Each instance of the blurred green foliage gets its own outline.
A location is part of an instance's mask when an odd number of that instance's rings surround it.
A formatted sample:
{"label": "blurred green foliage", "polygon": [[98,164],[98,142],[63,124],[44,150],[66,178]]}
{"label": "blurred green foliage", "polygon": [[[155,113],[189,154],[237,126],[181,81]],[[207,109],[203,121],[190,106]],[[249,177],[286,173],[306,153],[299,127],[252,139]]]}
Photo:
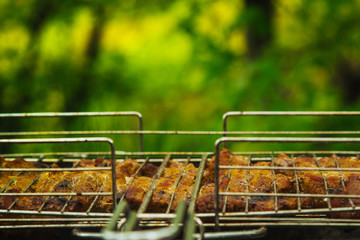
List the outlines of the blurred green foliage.
{"label": "blurred green foliage", "polygon": [[[158,130],[221,130],[221,116],[225,111],[276,110],[359,110],[360,70],[360,0],[341,1],[279,0],[268,1],[220,0],[163,1],[159,0],[142,1],[132,0],[126,1],[112,0],[108,1],[90,0],[75,1],[31,0],[0,0],[0,112],[137,111],[143,113],[145,129]],[[276,118],[259,117],[244,122],[232,120],[231,130],[332,130],[356,130],[357,120],[345,120],[317,118],[283,121]],[[97,123],[73,119],[59,119],[32,123],[15,119],[2,119],[0,131],[8,131],[124,129],[137,129],[133,126],[104,119]],[[209,139],[188,137],[145,136],[145,150],[195,150],[212,151],[214,138]],[[118,149],[137,150],[137,145],[124,140]]]}

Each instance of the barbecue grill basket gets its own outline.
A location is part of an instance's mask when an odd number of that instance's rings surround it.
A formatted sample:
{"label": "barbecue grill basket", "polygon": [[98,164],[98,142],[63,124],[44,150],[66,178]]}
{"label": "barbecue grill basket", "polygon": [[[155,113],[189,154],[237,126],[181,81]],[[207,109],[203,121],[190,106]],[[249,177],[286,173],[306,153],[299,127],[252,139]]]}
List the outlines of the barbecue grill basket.
{"label": "barbecue grill basket", "polygon": [[[114,167],[116,161],[123,161],[129,157],[137,160],[143,165],[149,161],[164,167],[169,160],[179,161],[185,164],[192,163],[198,167],[198,171],[190,202],[180,205],[177,213],[171,213],[169,209],[164,213],[155,214],[146,212],[152,191],[150,190],[138,212],[128,212],[125,202],[121,201],[113,213],[93,212],[91,208],[79,213],[67,212],[63,208],[60,212],[32,211],[5,209],[0,209],[0,214],[5,215],[0,224],[0,229],[39,228],[75,228],[74,233],[79,236],[88,237],[100,237],[106,239],[140,239],[148,233],[155,234],[153,239],[172,238],[180,236],[185,239],[200,238],[220,238],[235,237],[239,238],[263,236],[266,232],[265,226],[323,226],[360,227],[360,220],[354,219],[336,219],[326,217],[329,213],[349,211],[354,212],[360,210],[352,201],[359,198],[359,195],[332,194],[326,189],[326,194],[306,194],[299,191],[298,180],[296,193],[280,193],[276,192],[268,193],[230,192],[219,191],[219,171],[231,169],[258,170],[253,166],[227,166],[219,165],[219,154],[222,145],[237,144],[242,141],[251,144],[268,142],[285,143],[332,143],[336,144],[359,143],[360,139],[355,137],[360,131],[229,131],[227,121],[231,117],[257,116],[261,117],[274,116],[280,117],[287,116],[320,116],[324,117],[341,116],[360,116],[360,112],[228,112],[223,115],[223,131],[149,131],[143,130],[143,122],[141,114],[136,112],[106,112],[102,113],[44,113],[22,114],[0,114],[0,118],[89,117],[87,116],[137,117],[139,130],[76,131],[16,132],[8,132],[0,133],[2,137],[54,136],[58,135],[75,136],[83,136],[79,138],[58,138],[4,139],[0,140],[0,144],[60,143],[95,142],[107,143],[110,147],[110,152],[86,152],[26,154],[3,154],[7,158],[25,157],[26,160],[44,162],[51,164],[58,162],[73,162],[83,158],[94,158],[101,156],[111,160]],[[245,196],[248,202],[251,197],[259,197],[274,198],[276,203],[279,197],[293,197],[299,199],[303,197],[319,197],[327,199],[339,197],[348,199],[352,206],[340,208],[333,208],[329,203],[327,208],[315,209],[303,209],[299,204],[297,209],[267,211],[263,212],[247,210],[239,212],[227,212],[225,208],[220,208],[220,198],[226,199],[230,196]],[[216,140],[214,151],[206,152],[144,152],[143,135],[206,135],[220,137]],[[215,213],[196,213],[196,201],[201,185],[201,180],[206,163],[211,157],[215,157]],[[279,170],[306,171],[335,171],[341,174],[346,171],[359,172],[360,169],[337,168],[333,169],[323,168],[275,167],[272,162],[279,152],[273,151],[259,151],[255,152],[241,151],[233,154],[249,157],[250,162],[267,161],[271,163],[270,167],[261,168],[272,171]],[[139,152],[116,151],[112,139],[103,137],[109,135],[139,135]],[[358,151],[335,151],[282,151],[294,158],[303,154],[312,155],[315,159],[333,154],[344,156],[358,157]],[[112,192],[82,193],[83,195],[104,196],[111,196],[115,207],[117,201],[115,176],[117,171],[112,166],[81,170],[102,171],[111,171],[112,177]],[[36,195],[36,193],[5,193],[6,187],[0,191],[0,197],[7,196],[17,197],[30,195]],[[84,232],[80,228],[103,227],[103,231],[99,233],[93,232]],[[17,172],[36,171],[33,169],[10,169]],[[69,199],[78,193],[67,193],[63,195]],[[62,168],[55,171],[75,171],[70,168]],[[48,196],[59,195],[59,193],[41,193]],[[32,215],[32,219],[24,219],[22,215]],[[53,170],[45,169],[37,169],[40,173]],[[346,135],[346,137],[332,137],[335,135]],[[152,227],[160,228],[152,230],[145,230]],[[102,137],[88,137],[96,134]],[[322,134],[326,137],[312,137]],[[0,169],[3,173],[9,169]],[[176,184],[181,180],[180,174]],[[327,177],[324,175],[325,186]],[[302,137],[288,137],[296,135]],[[133,229],[146,229],[141,231]],[[14,180],[7,184],[8,187]],[[116,228],[121,232],[115,232]],[[160,171],[158,177],[162,176]]]}

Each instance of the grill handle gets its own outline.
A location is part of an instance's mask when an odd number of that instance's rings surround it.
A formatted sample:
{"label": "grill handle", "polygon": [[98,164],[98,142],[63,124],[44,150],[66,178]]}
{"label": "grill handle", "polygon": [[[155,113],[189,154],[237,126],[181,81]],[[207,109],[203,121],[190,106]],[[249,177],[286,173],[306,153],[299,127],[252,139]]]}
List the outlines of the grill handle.
{"label": "grill handle", "polygon": [[[360,116],[360,112],[358,111],[322,111],[318,112],[310,111],[284,111],[286,112],[278,111],[231,111],[223,114],[222,118],[223,120],[223,131],[226,132],[227,130],[227,121],[229,117],[235,117],[254,116]],[[222,134],[225,138],[226,134],[226,133]]]}
{"label": "grill handle", "polygon": [[[226,240],[233,239],[254,239],[266,236],[267,231],[267,227],[261,227],[257,229],[246,230],[238,231],[229,231],[211,232],[205,233],[205,229],[203,224],[200,218],[196,217],[194,212],[188,212],[187,219],[185,225],[185,229],[183,239],[186,240],[193,240],[195,239],[200,240],[207,239],[211,240],[226,239]],[[194,233],[196,223],[199,228],[199,233]]]}
{"label": "grill handle", "polygon": [[[227,122],[230,117],[236,117],[257,116],[277,116],[281,117],[286,116],[321,116],[325,117],[342,116],[360,116],[360,111],[231,111],[223,114],[222,118],[223,120],[223,137],[227,137],[227,132],[228,126]],[[354,134],[358,135],[360,132],[358,131],[243,131],[243,134],[252,134],[250,135],[267,134],[287,135],[291,134],[302,135],[306,134],[307,135],[320,134],[324,135],[325,134],[349,134],[353,135]],[[226,141],[224,145],[226,148]]]}
{"label": "grill handle", "polygon": [[150,239],[154,240],[171,239],[178,237],[182,231],[183,227],[183,222],[185,218],[186,212],[186,206],[185,201],[181,201],[178,206],[175,217],[171,225],[167,227],[160,228],[153,230],[132,231],[134,224],[137,220],[136,214],[131,214],[135,212],[130,212],[129,216],[124,225],[124,232],[116,232],[114,229],[119,218],[128,208],[126,202],[121,202],[118,206],[114,213],[112,218],[107,226],[99,233],[82,232],[76,229],[72,232],[79,237],[94,238],[101,238],[107,240],[145,240]]}
{"label": "grill handle", "polygon": [[[225,231],[210,233],[205,233],[204,235],[204,239],[210,239],[208,240],[215,239],[253,239],[260,238],[265,236],[267,232],[267,228],[265,227],[261,227],[257,229],[238,231]],[[200,234],[195,234],[196,238],[200,239]]]}
{"label": "grill handle", "polygon": [[[227,129],[227,121],[229,117],[233,117],[254,116],[360,116],[360,112],[358,111],[316,111],[318,112],[312,111],[230,111],[225,113],[224,113],[222,117],[223,121],[223,129],[226,133]],[[224,134],[225,138],[226,134]]]}
{"label": "grill handle", "polygon": [[[102,117],[106,116],[111,117],[128,117],[135,116],[138,120],[140,134],[139,132],[139,142],[140,152],[143,152],[143,134],[141,133],[143,130],[143,118],[141,113],[134,111],[127,111],[123,112],[53,112],[31,113],[0,113],[0,119],[3,118],[45,118],[68,117]],[[43,134],[47,135],[56,133],[71,134],[78,132],[78,134],[93,134],[100,131],[58,131],[46,131],[44,132],[16,132],[0,133],[1,136],[22,135],[43,135]]]}

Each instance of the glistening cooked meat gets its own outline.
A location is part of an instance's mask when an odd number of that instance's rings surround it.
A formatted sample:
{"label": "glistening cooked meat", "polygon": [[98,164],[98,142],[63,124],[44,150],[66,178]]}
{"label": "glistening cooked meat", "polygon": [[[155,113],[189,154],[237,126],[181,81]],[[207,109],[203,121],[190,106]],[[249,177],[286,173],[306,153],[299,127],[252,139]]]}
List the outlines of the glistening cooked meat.
{"label": "glistening cooked meat", "polygon": [[[260,193],[274,193],[276,188],[276,193],[287,193],[292,191],[293,187],[291,180],[285,175],[281,173],[276,174],[272,171],[268,169],[260,170],[250,170],[249,192]],[[275,197],[251,197],[250,208],[254,211],[271,211],[275,210]],[[277,208],[281,210],[289,208],[289,204],[292,204],[292,202],[287,201],[282,198],[278,198]],[[259,162],[252,165],[255,166],[260,166],[267,167],[271,166],[271,162]]]}
{"label": "glistening cooked meat", "polygon": [[[353,171],[344,171],[340,176],[340,181],[342,177],[345,187],[345,188],[341,185],[342,186],[333,193],[335,194],[343,194],[356,195],[360,195],[360,172]],[[335,159],[338,163],[340,168],[355,168],[360,169],[360,159],[353,157],[340,157]],[[356,206],[360,206],[360,199],[356,199],[338,198],[332,198],[330,202],[331,202],[332,207],[336,208],[337,207],[351,207],[352,205]],[[356,212],[342,212],[332,213],[328,215],[336,218],[360,218],[360,214],[357,210]]]}
{"label": "glistening cooked meat", "polygon": [[[338,172],[337,167],[345,168],[360,169],[360,159],[353,157],[338,157],[334,155],[329,157],[318,158],[302,156],[291,158],[284,154],[280,154],[272,161],[261,161],[250,163],[248,157],[232,155],[227,149],[221,149],[219,162],[221,166],[246,166],[263,167],[259,169],[221,169],[219,174],[220,192],[238,192],[239,196],[220,197],[220,209],[229,212],[240,212],[246,210],[246,197],[240,193],[281,193],[318,194],[328,194],[360,195],[360,172],[354,171]],[[6,192],[22,193],[29,186],[26,192],[46,193],[44,192],[64,193],[71,192],[80,194],[72,197],[64,196],[47,196],[0,197],[0,208],[4,209],[12,205],[12,209],[26,210],[69,211],[86,211],[94,200],[96,196],[81,196],[81,192],[112,192],[111,171],[79,171],[81,167],[91,168],[111,166],[111,162],[100,158],[94,160],[84,159],[74,163],[75,171],[41,172],[24,172],[20,173],[9,168],[33,168],[50,167],[40,163],[28,162],[21,159],[6,161],[0,158],[0,167],[10,171],[0,171],[0,187]],[[158,167],[146,163],[142,169],[136,160],[128,159],[123,162],[117,162],[116,167],[117,173],[116,178],[118,199],[123,196],[133,209],[138,209],[153,180],[154,182],[154,190],[152,194],[147,212],[164,212],[168,209],[172,194],[174,197],[170,210],[174,212],[180,200],[190,199],[198,169],[192,163],[186,164],[170,160],[161,177],[153,179]],[[249,196],[248,211],[272,211],[276,208],[280,210],[294,209],[298,208],[298,199],[302,208],[326,208],[330,202],[332,209],[340,207],[360,206],[360,200],[344,198],[308,197],[287,197]],[[214,177],[215,162],[213,158],[206,162],[202,183],[198,196],[196,208],[197,212],[213,212],[215,204]],[[113,203],[112,196],[99,196],[93,207],[93,211],[104,211],[111,212]],[[329,217],[350,218],[360,218],[360,214],[356,212],[344,212],[342,213],[328,213]],[[310,167],[312,170],[301,170],[265,169],[272,166],[279,167]],[[320,171],[318,167],[334,168],[333,171]],[[176,185],[177,180],[182,172],[180,183]],[[56,164],[51,168],[60,168]],[[8,185],[5,190],[4,185]]]}
{"label": "glistening cooked meat", "polygon": [[[26,187],[28,187],[39,174],[38,172],[33,172],[25,171],[27,172],[11,171],[4,172],[0,172],[0,190],[6,186],[6,185],[12,181],[12,183],[6,187],[6,191],[4,192],[11,193],[22,193]],[[12,161],[7,161],[0,157],[0,167],[3,168],[41,168],[45,167],[43,164],[35,162],[28,162],[23,159],[16,159]],[[16,198],[11,196],[0,197],[0,209],[6,209],[12,205]]]}
{"label": "glistening cooked meat", "polygon": [[[231,192],[246,192],[247,188],[247,182],[246,180],[248,171],[243,169],[231,169],[230,172],[230,178],[227,185],[228,187],[228,191]],[[239,211],[243,211],[245,208],[245,197],[243,196],[229,196],[227,197],[226,206],[226,211],[233,212]],[[230,155],[229,162],[230,166],[247,166],[249,161],[246,157],[240,156]],[[222,183],[223,186],[226,183]]]}
{"label": "glistening cooked meat", "polygon": [[[339,172],[331,171],[327,171],[323,173],[316,170],[298,170],[297,174],[299,181],[299,187],[300,193],[313,194],[325,194],[325,180],[326,180],[330,194],[337,191],[341,190],[340,180],[339,176]],[[312,208],[322,208],[327,207],[327,203],[328,199],[312,197],[300,197],[300,203],[301,207],[305,209]],[[297,167],[313,168],[316,169],[318,165],[315,158],[311,157],[305,157],[301,156],[294,159],[294,162]],[[288,167],[293,167],[293,164],[291,158],[284,154],[279,154],[278,158],[274,162],[275,166]],[[320,158],[318,161],[320,167],[335,168],[336,166],[336,156],[334,155],[330,157]],[[284,209],[295,209],[297,206],[297,198],[282,197],[278,200],[284,204]],[[281,172],[288,176],[294,185],[295,183],[295,172],[288,170],[279,170],[276,172]],[[295,184],[291,192],[296,192]],[[326,176],[324,180],[323,174]]]}
{"label": "glistening cooked meat", "polygon": [[[360,168],[360,162],[359,158],[353,157],[339,157],[337,160],[340,168]],[[359,176],[360,176],[360,172],[358,171],[344,171],[343,175],[343,179],[345,183],[345,185],[349,183],[355,176],[355,178]]]}
{"label": "glistening cooked meat", "polygon": [[[360,193],[360,173],[358,170],[357,172],[353,171],[345,171],[343,175],[345,175],[343,177],[345,184],[345,190],[346,194],[355,195],[359,195]],[[360,160],[359,158],[351,157],[341,157],[338,159],[339,165],[342,168],[355,168],[359,169],[360,167]],[[353,204],[356,206],[360,206],[360,198],[355,198],[357,199],[352,199]],[[360,217],[360,214],[356,215]]]}
{"label": "glistening cooked meat", "polygon": [[[341,181],[342,176],[341,176],[340,172],[336,171],[326,171],[322,173],[326,176],[325,177],[329,194],[341,194],[345,192],[345,190],[342,182]],[[320,167],[333,168],[335,169],[337,166],[338,157],[335,155],[330,156],[332,157],[326,157],[319,159],[319,163]],[[338,199],[334,198],[329,198],[331,199],[326,199],[327,202],[330,202],[330,206],[333,207],[338,207]],[[349,202],[349,200],[346,201]]]}
{"label": "glistening cooked meat", "polygon": [[[296,193],[295,178],[295,172],[292,170],[288,170],[278,169],[274,171],[278,177],[276,180],[277,184],[287,186],[285,187],[278,187],[278,192],[283,193]],[[278,197],[278,208],[284,210],[296,209],[297,207],[297,198],[291,197]],[[280,153],[277,158],[274,159],[274,166],[277,167],[293,167],[293,163],[290,157],[285,154],[281,153]]]}
{"label": "glistening cooked meat", "polygon": [[[339,171],[325,171],[324,173],[327,184],[328,190],[330,195],[331,194],[336,192],[343,191],[344,189],[341,182],[341,176]],[[325,157],[318,160],[320,167],[329,168],[334,168],[334,170],[337,166],[336,162],[337,162],[338,157],[335,155],[330,156],[332,157]]]}
{"label": "glistening cooked meat", "polygon": [[[182,200],[188,200],[191,198],[191,194],[195,181],[197,170],[192,163],[185,165],[177,162],[171,161],[168,167],[164,171],[164,173],[162,177],[156,181],[155,189],[153,193],[151,201],[149,207],[148,206],[149,211],[160,212],[164,212],[166,211],[171,200],[171,196],[174,194],[173,202],[169,210],[175,211],[179,202]],[[180,176],[180,181],[177,186],[175,181],[177,181]]]}
{"label": "glistening cooked meat", "polygon": [[[320,171],[314,170],[306,170],[304,171],[299,171],[297,172],[299,179],[300,191],[305,193],[314,194],[325,194],[325,189],[324,180],[322,175]],[[307,198],[302,198],[303,200],[301,203],[303,208],[322,208],[327,207],[327,205],[323,198],[311,198],[310,201],[307,201]],[[315,159],[312,157],[298,157],[294,159],[295,167],[318,168]]]}
{"label": "glistening cooked meat", "polygon": [[125,199],[129,204],[132,209],[138,209],[140,206],[146,193],[150,186],[152,181],[152,178],[148,177],[136,177],[133,183],[129,186],[128,187],[125,193]]}
{"label": "glistening cooked meat", "polygon": [[[151,212],[165,212],[167,209],[171,200],[172,195],[174,194],[173,201],[170,210],[174,211],[181,200],[185,200],[191,198],[191,190],[193,187],[195,181],[196,169],[193,164],[190,163],[186,165],[171,160],[160,178],[154,180],[155,187],[152,193],[151,199],[146,211]],[[138,177],[134,183],[130,185],[125,195],[125,199],[133,209],[137,209],[142,203],[146,193],[150,186],[153,179],[149,177]],[[176,186],[176,182],[182,171],[184,171],[182,175],[178,186]]]}
{"label": "glistening cooked meat", "polygon": [[[207,161],[205,167],[204,172],[202,178],[202,185],[204,185],[208,183],[213,183],[215,175],[214,176],[215,170],[215,157],[212,157],[211,159]],[[219,165],[228,166],[230,158],[232,155],[228,149],[224,148],[223,148],[220,153],[219,156]],[[228,170],[221,169],[219,172],[219,176],[226,176],[228,171]]]}
{"label": "glistening cooked meat", "polygon": [[[271,170],[265,169],[259,169],[255,170],[249,170],[249,193],[272,193],[274,190],[273,179],[273,175]],[[256,211],[265,211],[274,210],[275,206],[274,197],[265,197],[261,196],[257,197],[249,197],[249,209]],[[251,166],[262,167],[266,167],[270,166],[270,162],[257,162]]]}
{"label": "glistening cooked meat", "polygon": [[[67,171],[51,172],[43,172],[37,180],[27,191],[39,193],[46,192],[65,192],[63,193],[72,192],[76,193],[91,192],[95,193],[100,192],[111,192],[112,188],[111,171],[82,171],[78,171],[68,172]],[[47,197],[43,196],[39,196],[19,197],[13,209],[32,210],[37,210],[41,208],[45,211],[59,211],[65,207],[64,211],[82,211],[88,209],[96,196],[85,196],[77,195],[72,197],[56,196]],[[126,183],[126,178],[131,176],[140,165],[134,160],[129,159],[125,161],[117,164],[117,174],[116,178],[117,184],[117,192],[120,193],[124,191]],[[95,210],[108,211],[108,212],[112,211],[112,196],[100,196],[94,207]],[[76,163],[76,167],[92,167],[103,166],[111,164],[110,162],[99,159],[94,160],[83,160],[79,163]],[[53,168],[58,168],[58,166],[54,164]],[[23,191],[22,185],[19,192]]]}
{"label": "glistening cooked meat", "polygon": [[[268,193],[273,193],[276,186],[277,192],[288,192],[292,190],[293,185],[290,179],[285,175],[281,173],[274,174],[271,170],[265,168],[270,166],[271,162],[257,162],[251,166],[258,167],[264,167],[264,169],[249,170],[239,169],[231,169],[229,177],[227,170],[220,171],[219,177],[220,179],[220,191],[224,192],[227,191],[231,192]],[[199,212],[213,212],[214,210],[215,192],[214,183],[209,183],[202,186],[198,199],[197,210]],[[257,197],[249,197],[249,203],[248,210],[253,211],[269,211],[275,209],[275,202],[274,197]],[[229,164],[233,166],[244,166],[248,165],[248,159],[242,156],[237,156],[231,155],[227,149],[223,149],[220,153],[220,162],[225,166]],[[231,212],[244,211],[246,207],[246,197],[239,195],[237,196],[228,196],[226,203],[226,211]],[[223,209],[224,197],[220,197],[220,209]],[[277,206],[281,209],[285,208],[283,203],[279,201],[280,206]]]}
{"label": "glistening cooked meat", "polygon": [[[116,182],[117,190],[116,188],[117,196],[117,200],[121,199],[128,187],[128,182],[133,179],[137,170],[139,169],[140,165],[137,161],[129,158],[122,162],[116,162]],[[104,211],[105,208],[107,212],[111,212],[113,207],[113,196],[101,196],[96,203],[95,210],[100,211]],[[107,178],[108,181],[103,186],[102,192],[112,192],[112,183],[111,185],[112,180]],[[112,163],[108,163],[110,167]],[[107,172],[109,175],[110,173],[108,170]]]}
{"label": "glistening cooked meat", "polygon": [[158,167],[152,164],[146,164],[141,170],[139,175],[134,175],[132,181],[133,179],[132,183],[129,183],[124,191],[124,198],[129,204],[132,209],[137,209],[141,206],[143,199],[145,196],[158,169]]}
{"label": "glistening cooked meat", "polygon": [[[215,186],[214,181],[215,161],[215,157],[213,157],[205,163],[206,164],[202,181],[202,187],[201,187],[197,201],[197,212],[214,212],[215,208]],[[228,170],[223,170],[223,169],[219,171],[219,191],[226,191],[229,180],[228,174]],[[231,155],[230,151],[224,148],[223,148],[219,154],[219,165],[228,166]],[[224,197],[220,197],[219,200],[220,209],[222,209],[224,204]]]}
{"label": "glistening cooked meat", "polygon": [[197,173],[198,170],[193,164],[189,163],[191,164],[187,164],[184,170],[184,173],[181,178],[179,184],[175,190],[175,193],[171,208],[172,211],[175,211],[178,205],[181,200],[186,200],[187,202],[191,199],[191,195],[193,191],[194,186]]}
{"label": "glistening cooked meat", "polygon": [[165,212],[170,202],[171,196],[175,191],[176,185],[175,186],[176,181],[180,174],[182,169],[184,168],[184,164],[178,162],[170,161],[168,166],[164,170],[163,174],[160,178],[155,180],[155,188],[153,192],[152,197],[147,211],[156,212]]}

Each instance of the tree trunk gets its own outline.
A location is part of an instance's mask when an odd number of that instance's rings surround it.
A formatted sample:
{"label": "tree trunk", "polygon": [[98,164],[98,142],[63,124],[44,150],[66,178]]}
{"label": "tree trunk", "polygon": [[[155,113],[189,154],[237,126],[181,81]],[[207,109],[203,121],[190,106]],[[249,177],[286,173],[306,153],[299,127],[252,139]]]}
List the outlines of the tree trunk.
{"label": "tree trunk", "polygon": [[247,24],[247,37],[248,55],[250,59],[255,59],[261,56],[266,48],[272,40],[273,21],[272,23],[274,8],[272,2],[269,0],[245,0],[246,10],[249,16]]}

